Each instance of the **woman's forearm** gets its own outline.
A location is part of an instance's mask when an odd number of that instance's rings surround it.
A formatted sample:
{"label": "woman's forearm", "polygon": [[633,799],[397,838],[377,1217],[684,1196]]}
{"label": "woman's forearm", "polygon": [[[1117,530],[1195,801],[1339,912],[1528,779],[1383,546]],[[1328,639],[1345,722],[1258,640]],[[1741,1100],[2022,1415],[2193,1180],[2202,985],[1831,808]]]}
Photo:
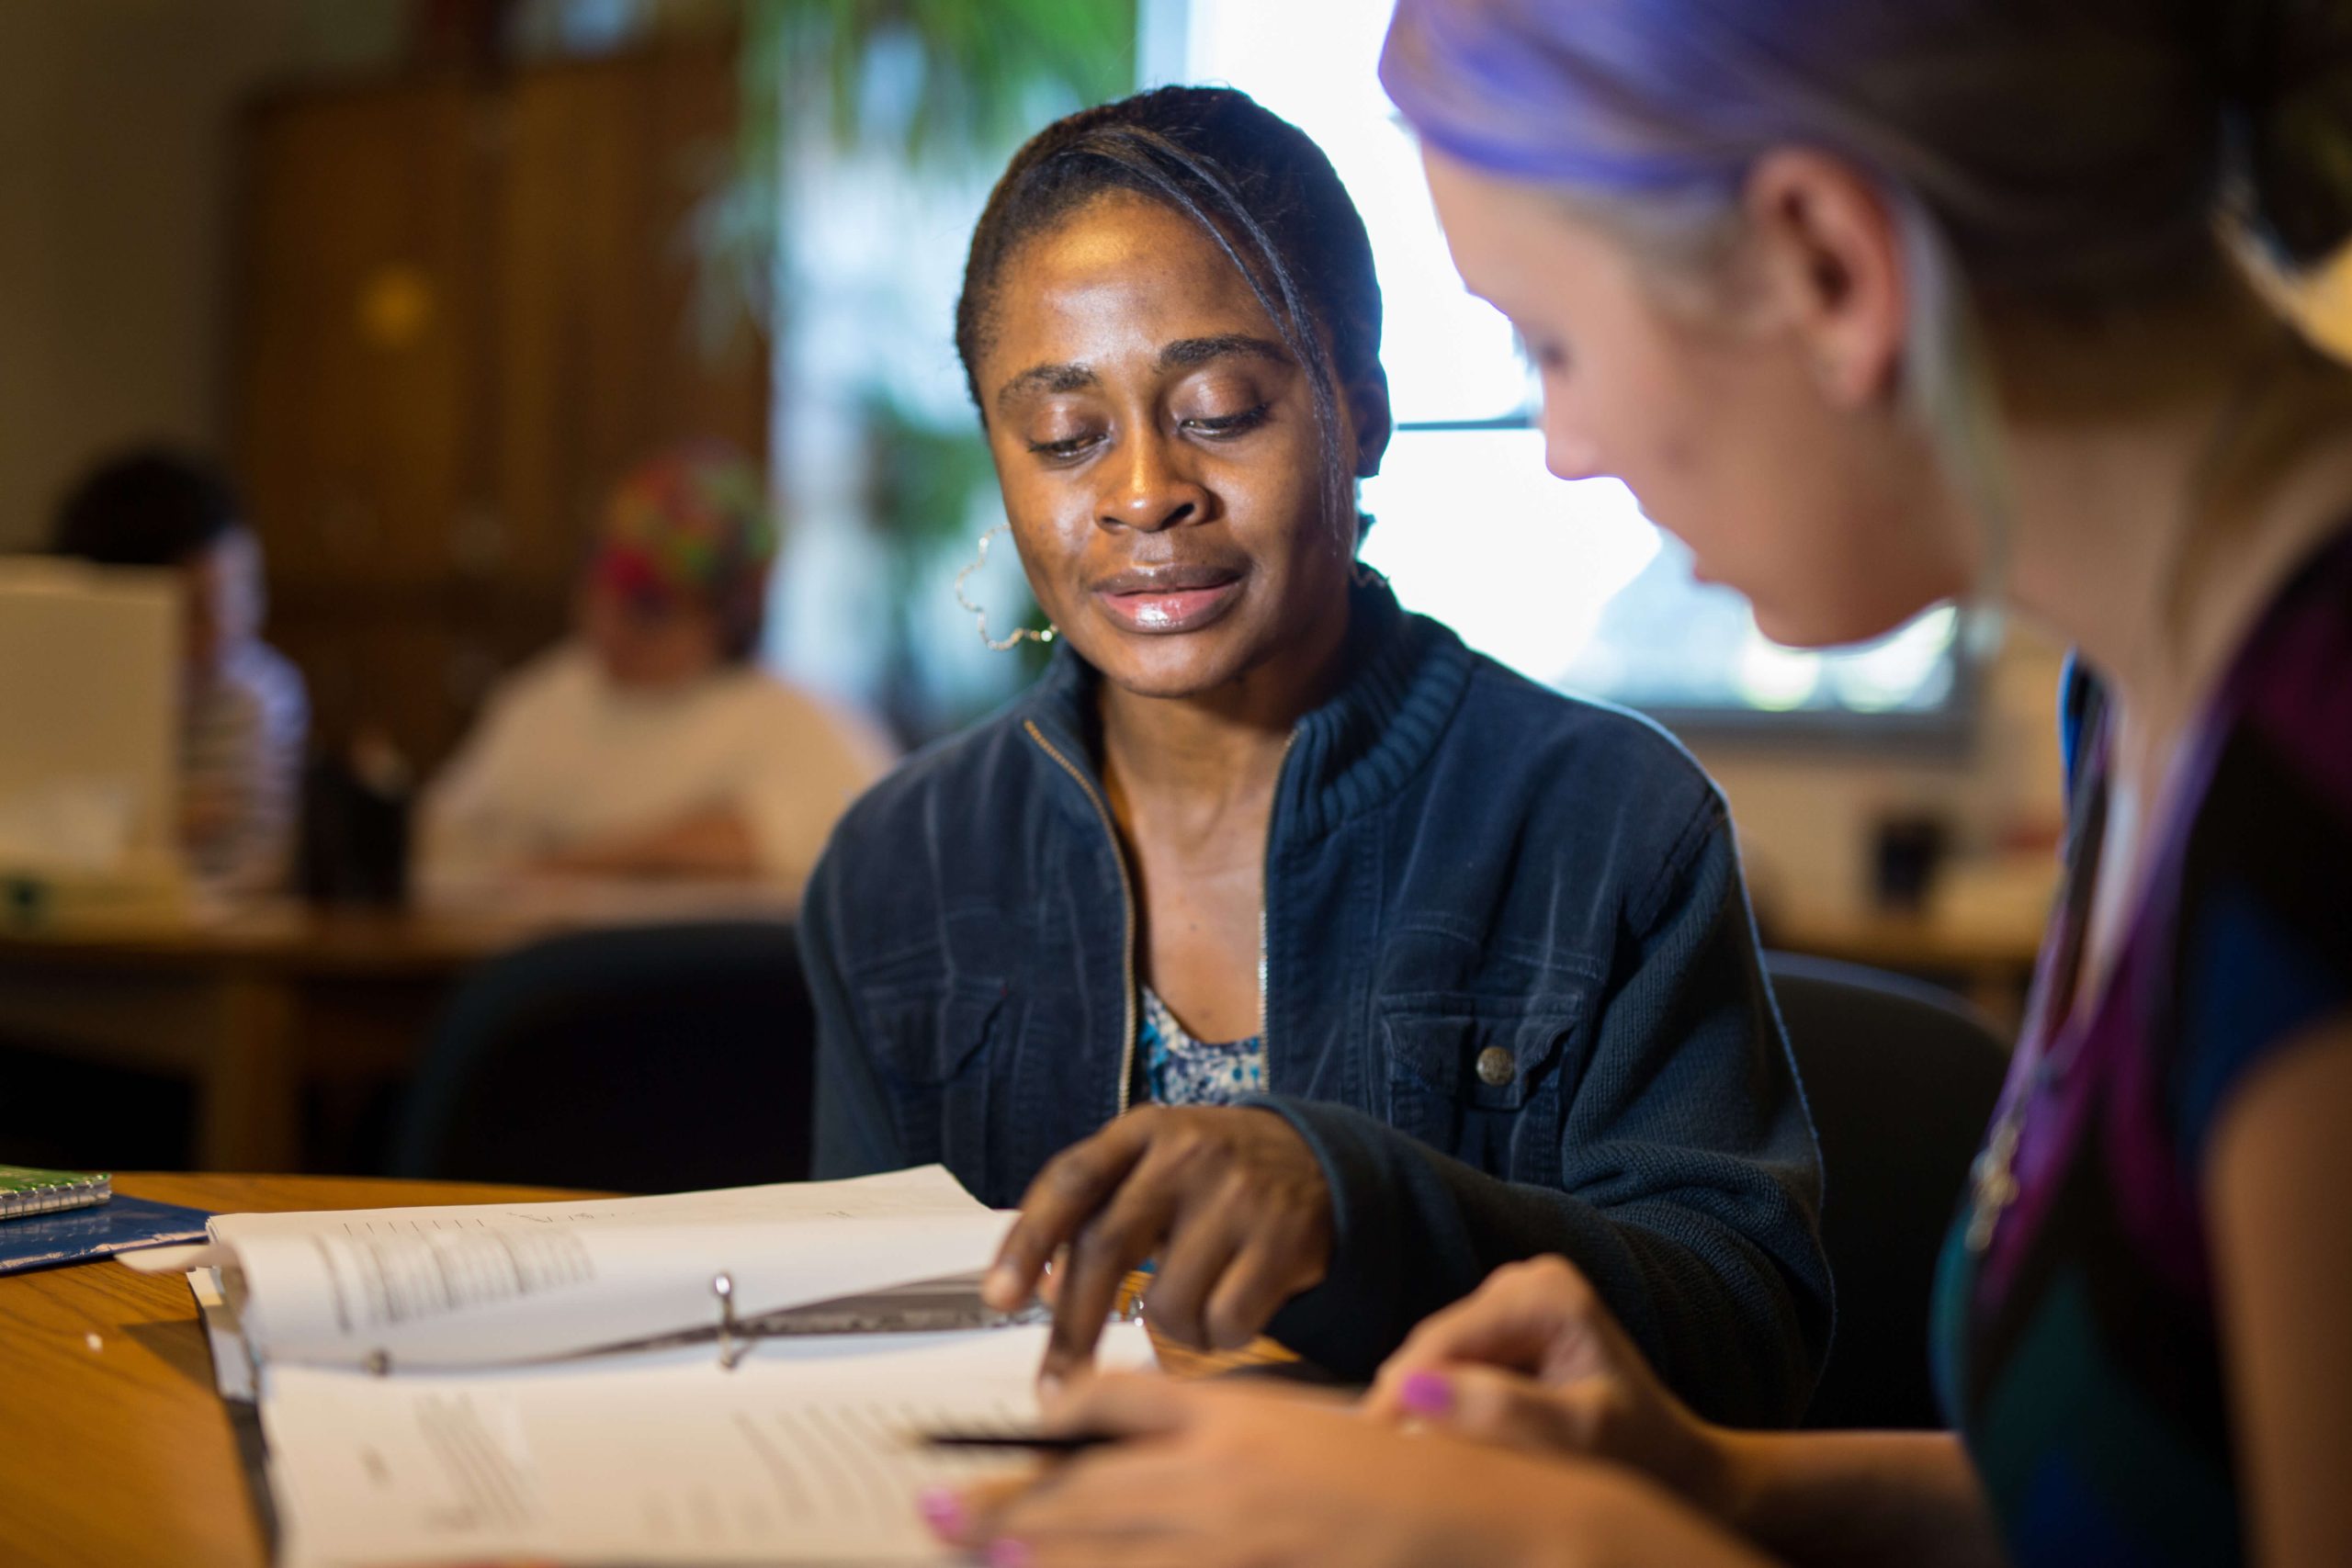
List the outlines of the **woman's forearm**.
{"label": "woman's forearm", "polygon": [[1974,1473],[1956,1438],[1949,1433],[1874,1432],[1778,1434],[1739,1432],[1724,1436],[1729,1468],[1726,1520],[1742,1535],[1802,1568],[1842,1568],[1900,1562],[1907,1568],[2001,1568],[2007,1558]]}

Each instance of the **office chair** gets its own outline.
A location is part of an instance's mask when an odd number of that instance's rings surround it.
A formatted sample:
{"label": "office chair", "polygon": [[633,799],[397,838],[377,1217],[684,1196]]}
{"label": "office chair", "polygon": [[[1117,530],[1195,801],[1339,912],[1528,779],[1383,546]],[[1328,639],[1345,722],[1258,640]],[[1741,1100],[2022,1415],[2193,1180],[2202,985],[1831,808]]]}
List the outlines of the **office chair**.
{"label": "office chair", "polygon": [[775,921],[728,921],[606,930],[559,936],[491,961],[459,989],[438,1026],[395,1124],[390,1166],[397,1176],[538,1184],[648,1193],[807,1178],[815,1022],[790,927]]}
{"label": "office chair", "polygon": [[2007,1072],[2007,1045],[1985,1021],[1957,998],[1931,986],[1861,966],[1793,954],[1771,953],[1766,964],[1817,1132],[1825,1173],[1823,1239],[1837,1288],[1838,1325],[1826,1368],[1803,1425],[1812,1428],[1931,1428],[1946,1425],[1931,1384],[1928,1341],[1930,1298],[1938,1257]]}

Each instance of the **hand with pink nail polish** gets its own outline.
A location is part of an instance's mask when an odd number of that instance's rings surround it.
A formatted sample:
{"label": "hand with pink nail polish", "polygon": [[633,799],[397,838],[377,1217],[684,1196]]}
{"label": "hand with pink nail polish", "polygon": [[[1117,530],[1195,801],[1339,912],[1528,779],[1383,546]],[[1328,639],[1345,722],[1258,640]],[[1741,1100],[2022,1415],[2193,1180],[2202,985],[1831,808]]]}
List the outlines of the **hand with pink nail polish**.
{"label": "hand with pink nail polish", "polygon": [[917,1510],[934,1535],[945,1544],[961,1544],[965,1541],[969,1520],[967,1510],[960,1494],[950,1486],[933,1486],[924,1489],[917,1497]]}
{"label": "hand with pink nail polish", "polygon": [[993,1522],[1030,1488],[1041,1483],[1052,1467],[1042,1466],[1025,1474],[989,1480],[966,1486],[936,1485],[925,1488],[915,1499],[916,1511],[937,1540],[945,1545],[973,1551],[984,1549],[994,1536]]}
{"label": "hand with pink nail polish", "polygon": [[[1178,1383],[1162,1377],[1114,1375],[1090,1380],[1050,1408],[1048,1427],[1117,1434],[1124,1438],[1047,1467],[1013,1494],[961,1494],[953,1540],[978,1552],[989,1568],[1532,1568],[1672,1562],[1679,1568],[1761,1568],[1762,1562],[1678,1500],[1624,1468],[1544,1459],[1494,1449],[1436,1431],[1415,1435],[1363,1417],[1355,1407],[1260,1383]],[[951,1510],[927,1502],[925,1513],[936,1522]]]}
{"label": "hand with pink nail polish", "polygon": [[1605,1458],[1642,1471],[1720,1518],[1731,1513],[1736,1446],[1726,1432],[1700,1419],[1668,1389],[1584,1278],[1567,1261],[1553,1256],[1498,1269],[1477,1292],[1424,1321],[1382,1369],[1363,1408],[1375,1419],[1408,1423],[1532,1453]]}

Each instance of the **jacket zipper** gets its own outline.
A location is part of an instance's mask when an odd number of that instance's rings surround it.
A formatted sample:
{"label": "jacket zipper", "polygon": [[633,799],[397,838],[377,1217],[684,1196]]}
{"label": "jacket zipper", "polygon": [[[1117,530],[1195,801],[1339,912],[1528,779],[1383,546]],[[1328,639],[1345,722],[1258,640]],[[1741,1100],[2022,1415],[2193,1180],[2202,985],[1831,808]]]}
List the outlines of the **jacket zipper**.
{"label": "jacket zipper", "polygon": [[[1120,875],[1124,906],[1123,975],[1125,988],[1125,1019],[1121,1048],[1121,1065],[1116,1095],[1116,1114],[1123,1116],[1129,1110],[1137,1024],[1135,973],[1136,914],[1133,884],[1113,820],[1101,795],[1090,780],[1042,734],[1034,720],[1023,720],[1023,728],[1030,737],[1084,792],[1102,826]],[[1261,1007],[1263,1011],[1263,987],[1261,979]],[[1261,940],[1263,919],[1261,899]]]}
{"label": "jacket zipper", "polygon": [[[1268,1092],[1272,1092],[1272,1056],[1270,1047],[1270,983],[1269,916],[1272,884],[1272,849],[1273,841],[1273,811],[1270,807],[1267,852],[1261,874],[1261,890],[1258,948],[1259,1021],[1259,1047],[1268,1068]],[[1297,731],[1294,726],[1278,763],[1275,799],[1279,803],[1282,776],[1286,770],[1288,758],[1296,742]]]}
{"label": "jacket zipper", "polygon": [[[1136,1028],[1136,989],[1135,980],[1136,911],[1132,880],[1107,807],[1090,779],[1042,734],[1034,720],[1023,720],[1023,728],[1033,740],[1083,790],[1103,829],[1120,874],[1124,907],[1123,968],[1125,1008],[1116,1115],[1125,1115],[1130,1107]],[[1259,1039],[1261,1052],[1267,1052],[1270,1036],[1269,1012],[1270,963],[1268,942],[1271,864],[1261,875],[1261,894],[1258,932]],[[1286,741],[1277,770],[1277,790],[1297,737],[1295,728]],[[1269,814],[1269,849],[1272,843],[1272,818]]]}

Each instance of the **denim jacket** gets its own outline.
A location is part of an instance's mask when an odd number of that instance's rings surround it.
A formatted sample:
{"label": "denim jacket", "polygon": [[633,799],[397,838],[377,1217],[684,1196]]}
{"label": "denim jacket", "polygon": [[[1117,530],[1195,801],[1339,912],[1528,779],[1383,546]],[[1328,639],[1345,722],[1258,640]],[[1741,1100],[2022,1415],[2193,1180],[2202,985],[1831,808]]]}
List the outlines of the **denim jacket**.
{"label": "denim jacket", "polygon": [[[1288,1118],[1321,1162],[1332,1196],[1336,1244],[1327,1279],[1286,1305],[1271,1332],[1336,1371],[1364,1376],[1419,1318],[1466,1293],[1502,1262],[1560,1252],[1583,1270],[1672,1386],[1714,1419],[1775,1425],[1801,1414],[1826,1345],[1831,1290],[1817,1235],[1818,1152],[1764,978],[1724,801],[1687,752],[1639,717],[1555,694],[1510,672],[1376,587],[1356,590],[1342,688],[1297,724],[1278,780],[1265,862],[1263,1017],[1270,1109]],[[820,1018],[816,1147],[819,1175],[842,1176],[942,1160],[987,1203],[1011,1207],[1048,1157],[1126,1110],[1136,1096],[1137,920],[1133,886],[1099,779],[1094,672],[1065,647],[1038,682],[1003,712],[913,758],[851,808],[814,874],[802,915],[802,949]]]}

